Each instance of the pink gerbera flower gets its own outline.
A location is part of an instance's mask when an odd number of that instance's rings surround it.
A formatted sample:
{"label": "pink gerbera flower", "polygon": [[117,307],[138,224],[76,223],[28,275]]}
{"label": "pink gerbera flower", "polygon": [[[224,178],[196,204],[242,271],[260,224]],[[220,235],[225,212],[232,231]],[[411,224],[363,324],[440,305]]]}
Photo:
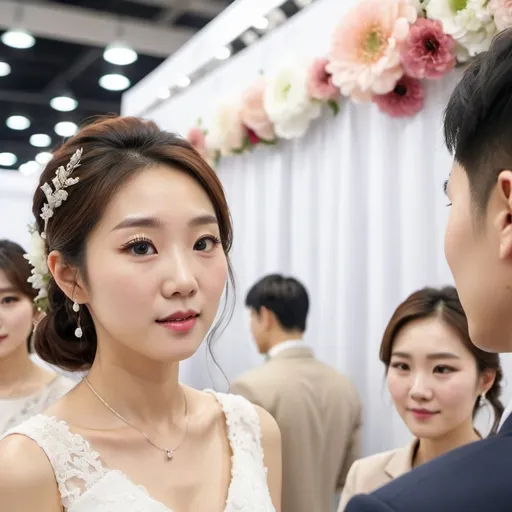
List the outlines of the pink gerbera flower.
{"label": "pink gerbera flower", "polygon": [[362,0],[347,14],[336,30],[328,57],[329,62],[325,69],[332,75],[332,83],[339,87],[343,95],[349,96],[356,101],[370,101],[374,94],[384,94],[392,91],[403,72],[401,65],[400,51],[401,45],[408,35],[409,26],[417,20],[417,10],[406,0]]}

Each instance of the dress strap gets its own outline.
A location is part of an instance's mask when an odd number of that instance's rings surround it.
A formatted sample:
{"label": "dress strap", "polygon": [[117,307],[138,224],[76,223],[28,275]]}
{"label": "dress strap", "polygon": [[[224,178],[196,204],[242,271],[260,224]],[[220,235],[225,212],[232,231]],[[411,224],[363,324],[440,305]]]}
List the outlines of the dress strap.
{"label": "dress strap", "polygon": [[63,421],[59,421],[55,418],[43,415],[37,415],[5,433],[3,437],[15,434],[23,435],[33,440],[44,451],[52,466],[58,486],[63,507],[68,510],[76,499],[105,475],[106,471],[103,467],[98,453],[92,450],[88,442],[81,435],[71,433],[68,425]]}

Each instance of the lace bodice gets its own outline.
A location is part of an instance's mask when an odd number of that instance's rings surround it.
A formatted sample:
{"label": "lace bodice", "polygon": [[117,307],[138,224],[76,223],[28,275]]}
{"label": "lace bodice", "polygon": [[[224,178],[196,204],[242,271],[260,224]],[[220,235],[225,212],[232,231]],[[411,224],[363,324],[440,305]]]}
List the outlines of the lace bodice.
{"label": "lace bodice", "polygon": [[[144,487],[136,485],[121,472],[104,467],[98,454],[82,436],[72,433],[66,423],[45,415],[36,415],[4,435],[21,434],[33,439],[46,453],[52,465],[61,496],[63,506],[67,512],[173,512],[161,503],[152,498]],[[226,418],[229,443],[233,452],[231,479],[226,502],[225,512],[275,512],[268,489],[266,470],[264,465],[259,418],[255,407],[242,397],[208,391],[215,396],[222,408]]]}
{"label": "lace bodice", "polygon": [[0,399],[0,435],[33,416],[42,412],[48,408],[76,385],[76,382],[60,375],[35,393],[27,397],[15,398],[4,398]]}

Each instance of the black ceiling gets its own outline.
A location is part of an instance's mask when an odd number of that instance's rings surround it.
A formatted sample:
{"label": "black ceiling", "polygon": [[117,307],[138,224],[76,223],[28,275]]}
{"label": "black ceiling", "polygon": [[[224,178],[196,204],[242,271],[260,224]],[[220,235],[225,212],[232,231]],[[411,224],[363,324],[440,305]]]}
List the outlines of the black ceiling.
{"label": "black ceiling", "polygon": [[[29,142],[30,135],[44,132],[52,137],[52,147],[58,146],[62,139],[54,131],[54,125],[60,121],[72,121],[79,124],[88,118],[101,114],[119,112],[122,92],[114,92],[103,89],[98,83],[98,79],[106,72],[121,72],[130,79],[132,87],[162,62],[162,58],[139,54],[136,62],[121,69],[105,61],[102,56],[103,48],[36,37],[36,43],[32,48],[24,50],[11,48],[0,42],[0,61],[6,61],[11,67],[11,74],[0,78],[0,152],[12,152],[19,158],[12,168],[17,170],[21,164],[34,159],[36,154],[46,149],[32,147]],[[65,4],[68,8],[73,6],[118,15],[124,19],[157,20],[160,28],[178,27],[191,29],[191,35],[208,23],[214,16],[211,11],[204,13],[196,6],[189,11],[186,6],[188,2],[174,2],[182,7],[176,12],[164,5],[169,2],[153,0],[63,0],[54,0],[46,5]],[[49,99],[65,86],[69,88],[79,103],[75,111],[67,113],[58,112],[50,106]],[[12,130],[6,126],[5,121],[9,115],[20,114],[29,118],[32,126],[22,131]],[[221,10],[233,0],[201,0],[207,4],[214,4]]]}

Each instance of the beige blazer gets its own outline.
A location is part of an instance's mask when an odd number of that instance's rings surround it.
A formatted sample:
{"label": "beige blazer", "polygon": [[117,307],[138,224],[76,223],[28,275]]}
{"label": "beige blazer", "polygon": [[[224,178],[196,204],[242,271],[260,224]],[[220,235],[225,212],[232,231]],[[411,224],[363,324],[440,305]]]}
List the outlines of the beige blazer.
{"label": "beige blazer", "polygon": [[343,512],[349,500],[356,494],[364,494],[372,492],[385,484],[411,470],[414,455],[419,441],[415,439],[405,447],[373,455],[354,462],[350,469],[343,489],[339,506],[338,512]]}
{"label": "beige blazer", "polygon": [[306,347],[293,347],[281,351],[260,367],[243,375],[232,384],[231,392],[241,395],[268,411],[276,420],[281,430],[283,466],[282,512],[332,512],[336,492],[342,488],[349,468],[359,455],[359,441],[361,425],[361,407],[358,395],[351,381],[337,371],[315,359],[311,350]]}

